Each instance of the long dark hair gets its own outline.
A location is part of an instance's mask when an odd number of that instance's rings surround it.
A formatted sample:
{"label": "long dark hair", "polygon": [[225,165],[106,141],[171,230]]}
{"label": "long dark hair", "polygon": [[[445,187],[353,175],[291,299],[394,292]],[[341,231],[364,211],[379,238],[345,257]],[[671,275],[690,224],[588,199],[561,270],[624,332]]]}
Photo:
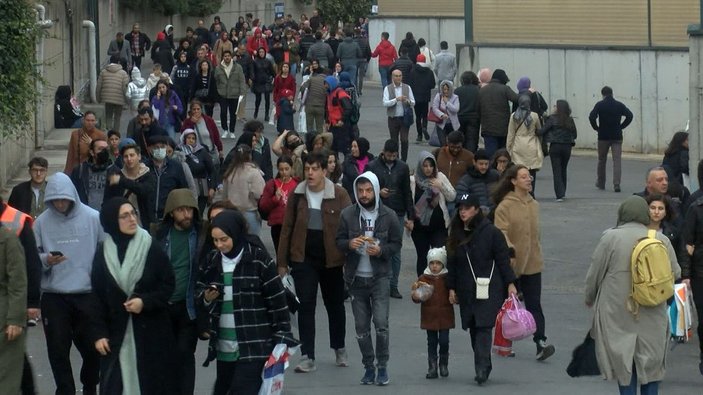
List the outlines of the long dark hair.
{"label": "long dark hair", "polygon": [[339,157],[336,151],[325,150],[326,156],[326,157],[329,161],[329,156],[334,156],[335,160],[335,168],[333,172],[328,172],[327,176],[333,183],[337,183],[341,177],[341,166],[339,162]]}
{"label": "long dark hair", "polygon": [[576,128],[575,124],[571,115],[571,111],[569,103],[565,100],[560,99],[556,101],[556,112],[552,115],[556,117],[557,123],[560,126],[570,130],[575,130]]}
{"label": "long dark hair", "polygon": [[223,179],[226,180],[233,176],[239,168],[248,163],[252,163],[252,150],[249,146],[244,144],[240,144],[233,150],[235,150],[232,161],[223,176]]}
{"label": "long dark hair", "polygon": [[[293,167],[293,160],[290,156],[286,155],[283,155],[279,157],[277,161],[276,166],[277,168],[281,163],[285,163],[288,164],[292,169]],[[280,173],[277,173],[276,178],[281,178]]]}
{"label": "long dark hair", "polygon": [[683,143],[689,138],[689,133],[685,131],[679,131],[674,134],[665,152],[665,155],[672,155],[677,153],[685,149]]}
{"label": "long dark hair", "polygon": [[[446,244],[448,255],[454,254],[458,247],[469,242],[471,238],[465,231],[465,225],[460,216],[461,205],[456,207],[456,212],[452,219],[449,228],[449,232]],[[484,215],[480,207],[476,207],[477,211],[476,215],[469,221],[469,228],[472,229],[484,219]]]}
{"label": "long dark hair", "polygon": [[650,194],[645,197],[645,199],[648,205],[655,201],[659,201],[663,203],[665,207],[666,214],[660,225],[661,228],[664,222],[670,222],[676,219],[676,213],[672,206],[672,202],[671,198],[667,195],[655,194]]}
{"label": "long dark hair", "polygon": [[156,85],[157,93],[160,85],[163,84],[167,89],[164,98],[166,107],[171,107],[170,102],[171,98],[172,90],[168,83],[164,80],[160,80]]}
{"label": "long dark hair", "polygon": [[517,178],[518,171],[522,169],[527,169],[527,167],[523,165],[514,165],[507,168],[504,172],[497,184],[491,195],[491,198],[496,207],[499,205],[508,193],[514,191],[515,188],[511,181]]}

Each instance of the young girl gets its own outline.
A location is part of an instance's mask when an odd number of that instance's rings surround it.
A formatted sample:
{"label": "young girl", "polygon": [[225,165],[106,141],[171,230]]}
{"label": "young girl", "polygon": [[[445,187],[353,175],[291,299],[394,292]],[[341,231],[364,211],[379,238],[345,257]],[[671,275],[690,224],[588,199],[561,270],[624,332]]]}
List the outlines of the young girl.
{"label": "young girl", "polygon": [[271,235],[276,251],[278,248],[279,240],[283,221],[288,200],[300,180],[292,175],[293,160],[290,156],[284,155],[278,158],[277,165],[278,173],[276,178],[268,181],[265,186],[259,204],[259,212],[269,215],[267,221],[271,229]]}
{"label": "young girl", "polygon": [[424,285],[431,285],[435,288],[430,298],[423,302],[421,302],[414,291],[411,299],[416,303],[422,303],[421,309],[421,328],[427,331],[428,358],[428,367],[427,379],[434,379],[438,377],[438,366],[437,349],[439,345],[439,374],[443,377],[448,377],[448,362],[449,330],[455,327],[454,309],[449,300],[449,291],[446,285],[446,260],[447,256],[445,247],[430,249],[427,255],[428,265],[424,272],[412,286],[413,291]]}

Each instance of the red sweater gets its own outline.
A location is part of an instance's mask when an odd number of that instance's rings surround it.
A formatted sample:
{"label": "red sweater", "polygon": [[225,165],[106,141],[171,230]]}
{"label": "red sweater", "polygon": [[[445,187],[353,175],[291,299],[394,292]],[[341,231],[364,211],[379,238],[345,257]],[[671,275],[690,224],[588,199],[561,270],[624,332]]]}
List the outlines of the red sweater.
{"label": "red sweater", "polygon": [[[279,178],[272,179],[266,182],[259,204],[259,209],[264,212],[268,212],[269,214],[267,222],[270,226],[283,224],[288,198],[293,195],[293,192],[299,181],[295,176],[290,181],[284,184],[282,182]],[[283,199],[279,199],[276,195],[276,190],[281,190],[283,195]]]}
{"label": "red sweater", "polygon": [[388,67],[392,65],[398,58],[396,50],[393,44],[388,40],[382,39],[375,49],[371,55],[373,57],[379,57],[379,67]]}
{"label": "red sweater", "polygon": [[273,85],[273,100],[276,107],[276,111],[277,117],[281,112],[279,103],[281,98],[281,92],[286,89],[292,90],[294,98],[296,91],[296,81],[294,76],[290,74],[287,78],[283,78],[280,74],[275,77]]}
{"label": "red sweater", "polygon": [[[266,39],[261,36],[261,31],[258,27],[254,31],[254,36],[247,40],[247,51],[251,56],[255,57],[257,52],[258,48],[263,47],[267,54],[269,51],[268,44]],[[256,35],[258,30],[258,36]]]}
{"label": "red sweater", "polygon": [[[211,140],[219,152],[223,152],[223,146],[217,126],[212,118],[202,113],[202,117],[205,121]],[[181,128],[181,132],[188,128],[195,130],[195,123],[188,116],[182,123]]]}

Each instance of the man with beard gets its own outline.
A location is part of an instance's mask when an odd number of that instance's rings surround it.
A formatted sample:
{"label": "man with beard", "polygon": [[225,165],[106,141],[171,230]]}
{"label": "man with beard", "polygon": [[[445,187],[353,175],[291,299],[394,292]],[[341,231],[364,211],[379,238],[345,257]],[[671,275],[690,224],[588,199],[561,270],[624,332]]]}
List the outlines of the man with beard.
{"label": "man with beard", "polygon": [[[394,211],[382,204],[379,198],[380,189],[377,177],[374,173],[367,171],[356,178],[354,182],[355,199],[357,203],[344,209],[341,214],[340,224],[336,236],[337,248],[345,253],[344,278],[352,298],[352,306],[357,336],[365,372],[360,384],[371,384],[386,385],[389,381],[386,365],[389,357],[389,335],[388,326],[390,287],[389,278],[392,272],[390,261],[395,254],[400,251],[402,234]],[[376,347],[375,354],[370,332],[370,326],[373,319],[376,335]]]}
{"label": "man with beard", "polygon": [[169,194],[165,206],[163,219],[155,234],[155,238],[169,258],[175,277],[175,289],[169,301],[168,306],[172,329],[176,339],[179,371],[177,372],[179,393],[184,394],[193,394],[195,384],[195,362],[194,353],[197,345],[198,335],[198,329],[196,323],[195,287],[198,276],[198,258],[200,219],[197,203],[189,189],[173,189]]}
{"label": "man with beard", "polygon": [[136,22],[133,26],[132,30],[125,38],[129,43],[132,65],[138,68],[141,68],[141,62],[145,52],[151,50],[151,41],[146,34],[140,32],[140,25]]}
{"label": "man with beard", "polygon": [[[393,210],[397,216],[398,229],[402,233],[403,226],[411,231],[414,224],[415,212],[410,184],[409,166],[398,158],[398,142],[393,140],[387,140],[385,144],[381,155],[367,164],[366,170],[374,173],[379,181],[380,189],[379,194],[384,205]],[[401,262],[401,253],[400,249],[391,257],[392,275],[390,282],[390,296],[401,300],[402,296],[398,290],[398,280]]]}
{"label": "man with beard", "polygon": [[96,128],[97,120],[95,113],[91,111],[86,111],[83,118],[82,128],[72,131],[69,141],[65,167],[63,172],[68,176],[74,168],[89,157],[89,147],[92,140],[100,138],[107,140],[106,134],[102,131]]}
{"label": "man with beard", "polygon": [[158,123],[154,118],[153,110],[149,107],[144,106],[138,112],[138,122],[140,126],[133,136],[133,138],[140,147],[141,152],[148,152],[148,141],[155,136],[161,136],[168,137],[168,133],[158,125]]}
{"label": "man with beard", "polygon": [[108,145],[107,141],[100,139],[94,139],[90,145],[90,158],[74,168],[71,174],[71,180],[76,188],[79,197],[82,203],[87,205],[94,209],[99,211],[102,206],[107,177],[107,169],[111,164],[109,154]]}

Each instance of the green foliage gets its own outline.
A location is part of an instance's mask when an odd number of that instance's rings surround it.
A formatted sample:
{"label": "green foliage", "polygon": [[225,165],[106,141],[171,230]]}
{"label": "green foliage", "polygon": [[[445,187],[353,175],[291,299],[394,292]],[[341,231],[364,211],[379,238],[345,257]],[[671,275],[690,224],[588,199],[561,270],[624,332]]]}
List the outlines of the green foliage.
{"label": "green foliage", "polygon": [[351,1],[333,0],[318,0],[318,5],[317,7],[320,11],[323,18],[329,26],[329,24],[334,25],[336,21],[341,21],[344,23],[352,23],[358,20],[359,17],[365,17],[370,14],[371,6],[371,0],[355,0]]}
{"label": "green foliage", "polygon": [[216,13],[222,6],[223,0],[134,0],[120,0],[121,5],[130,9],[137,10],[147,10],[155,12],[168,16],[179,14],[191,16],[206,16]]}
{"label": "green foliage", "polygon": [[0,136],[4,137],[21,135],[33,118],[33,105],[39,93],[36,88],[36,79],[42,77],[37,74],[35,67],[35,46],[37,41],[42,33],[36,23],[36,12],[31,4],[24,0],[0,0],[0,7],[3,11],[0,15],[0,43],[0,84],[3,88],[0,92],[0,118],[2,122],[0,129]]}

